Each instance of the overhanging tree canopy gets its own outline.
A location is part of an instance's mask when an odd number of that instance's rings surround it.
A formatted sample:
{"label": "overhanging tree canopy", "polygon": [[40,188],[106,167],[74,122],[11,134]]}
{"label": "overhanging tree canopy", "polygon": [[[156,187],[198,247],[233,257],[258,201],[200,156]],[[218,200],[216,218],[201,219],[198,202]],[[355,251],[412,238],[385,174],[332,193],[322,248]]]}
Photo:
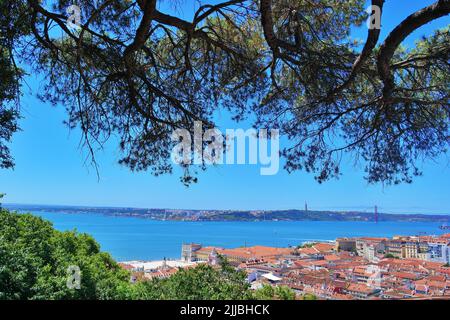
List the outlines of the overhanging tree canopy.
{"label": "overhanging tree canopy", "polygon": [[[440,0],[414,13],[401,22],[382,41],[379,28],[368,28],[367,38],[361,46],[349,37],[352,27],[361,25],[367,17],[364,0],[256,0],[202,1],[190,21],[162,12],[161,0],[132,0],[75,1],[81,12],[81,25],[77,28],[69,28],[66,10],[74,2],[62,0],[58,1],[18,0],[13,6],[2,0],[2,10],[10,10],[3,24],[27,26],[11,35],[7,60],[10,66],[14,58],[26,62],[45,77],[46,84],[40,96],[45,100],[66,105],[69,116],[69,127],[79,126],[84,134],[86,146],[93,156],[95,144],[102,144],[113,134],[118,136],[123,157],[120,162],[134,170],[151,170],[156,175],[172,171],[170,153],[172,145],[171,134],[177,127],[192,130],[194,120],[200,120],[209,126],[213,126],[213,113],[219,106],[231,110],[238,121],[250,113],[257,116],[256,126],[276,127],[289,138],[290,144],[281,152],[286,158],[286,169],[290,171],[303,169],[317,173],[316,179],[321,182],[339,174],[339,160],[343,152],[351,152],[366,163],[367,179],[371,182],[399,183],[403,181],[410,182],[413,175],[417,174],[416,161],[418,157],[432,158],[446,151],[449,144],[449,29],[439,30],[418,42],[415,48],[407,50],[401,46],[407,36],[429,22],[450,14],[450,0]],[[385,0],[372,0],[382,14]],[[0,134],[13,131],[2,124]],[[187,171],[184,182],[192,181]]]}
{"label": "overhanging tree canopy", "polygon": [[[0,168],[9,168],[13,167],[13,161],[6,143],[10,142],[13,133],[18,130],[17,123],[17,119],[19,115],[18,108],[19,84],[21,72],[16,63],[13,51],[14,45],[19,38],[26,33],[24,28],[18,24],[18,15],[20,4],[10,3],[4,0],[0,0]],[[15,18],[11,19],[9,14],[14,14]]]}

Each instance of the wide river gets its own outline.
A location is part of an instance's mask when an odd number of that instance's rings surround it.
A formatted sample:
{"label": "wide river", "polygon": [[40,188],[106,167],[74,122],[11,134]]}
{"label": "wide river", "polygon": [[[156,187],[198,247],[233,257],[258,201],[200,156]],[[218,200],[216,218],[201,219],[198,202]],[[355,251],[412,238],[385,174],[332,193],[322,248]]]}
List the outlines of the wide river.
{"label": "wide river", "polygon": [[100,244],[102,250],[111,253],[114,258],[120,261],[131,260],[154,260],[166,258],[180,258],[182,243],[195,242],[203,245],[225,247],[229,248],[254,245],[281,246],[297,245],[307,241],[322,240],[334,240],[338,237],[351,236],[378,236],[389,237],[396,235],[440,234],[439,223],[399,222],[333,222],[298,221],[292,222],[281,221],[247,222],[193,222],[159,221],[128,217],[117,217],[92,214],[75,214],[34,212],[34,214],[51,221],[57,230],[75,230],[91,234]]}

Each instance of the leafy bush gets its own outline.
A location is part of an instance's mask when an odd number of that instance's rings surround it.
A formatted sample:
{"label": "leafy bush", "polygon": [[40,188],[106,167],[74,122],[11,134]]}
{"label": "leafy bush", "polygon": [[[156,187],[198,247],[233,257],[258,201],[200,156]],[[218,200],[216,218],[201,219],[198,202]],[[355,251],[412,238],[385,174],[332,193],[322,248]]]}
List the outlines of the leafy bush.
{"label": "leafy bush", "polygon": [[[61,232],[54,229],[50,222],[29,214],[20,214],[2,210],[0,214],[0,299],[117,299],[126,297],[122,289],[129,286],[129,273],[119,267],[109,254],[100,251],[99,246],[91,236],[73,231]],[[71,266],[78,266],[81,272],[80,290],[74,288],[70,289],[67,285],[70,274],[67,269]]]}
{"label": "leafy bush", "polygon": [[294,291],[288,287],[284,286],[278,286],[264,285],[263,287],[259,289],[254,292],[254,298],[258,300],[270,300],[274,299],[279,300],[295,300],[296,295]]}

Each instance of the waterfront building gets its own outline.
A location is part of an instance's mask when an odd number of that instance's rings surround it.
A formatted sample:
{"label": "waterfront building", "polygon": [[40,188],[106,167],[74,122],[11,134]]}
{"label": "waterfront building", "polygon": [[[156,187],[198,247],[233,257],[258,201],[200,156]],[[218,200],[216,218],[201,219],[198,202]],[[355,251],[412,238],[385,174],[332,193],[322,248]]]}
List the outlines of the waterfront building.
{"label": "waterfront building", "polygon": [[206,246],[208,247],[201,247],[200,249],[196,250],[194,255],[195,257],[195,261],[200,262],[207,262],[211,259],[215,259],[216,263],[217,262],[218,254],[222,248],[218,248],[210,246]]}
{"label": "waterfront building", "polygon": [[181,255],[181,260],[187,262],[193,262],[197,261],[195,252],[200,249],[201,249],[202,246],[199,244],[192,243],[188,244],[184,244],[183,242],[182,246]]}

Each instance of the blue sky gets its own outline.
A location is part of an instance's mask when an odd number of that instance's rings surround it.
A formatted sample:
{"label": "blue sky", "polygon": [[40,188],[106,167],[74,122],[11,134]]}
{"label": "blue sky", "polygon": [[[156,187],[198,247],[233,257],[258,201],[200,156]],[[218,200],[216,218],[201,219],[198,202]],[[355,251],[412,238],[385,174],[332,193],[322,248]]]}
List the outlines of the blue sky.
{"label": "blue sky", "polygon": [[[16,161],[16,169],[0,171],[0,191],[7,193],[6,203],[51,204],[169,208],[216,209],[276,209],[303,208],[306,200],[310,209],[369,210],[376,204],[385,212],[450,213],[450,159],[448,155],[421,165],[425,175],[415,179],[414,184],[396,186],[368,185],[363,178],[363,169],[344,162],[343,177],[320,185],[313,179],[313,175],[300,172],[289,174],[282,170],[275,176],[260,176],[259,167],[250,165],[212,167],[199,175],[199,183],[186,188],[178,181],[179,173],[158,177],[154,177],[148,173],[133,173],[117,164],[119,157],[115,144],[110,144],[96,155],[100,166],[100,182],[93,168],[84,163],[86,154],[79,146],[80,134],[78,130],[69,131],[62,123],[66,116],[64,109],[59,106],[55,108],[41,102],[34,97],[39,88],[38,76],[29,76],[23,90],[23,117],[20,123],[22,130],[14,136],[12,151]],[[382,38],[398,21],[414,11],[432,2],[420,0],[387,0],[385,7]],[[450,22],[445,18],[421,29],[407,40],[410,45],[417,37],[428,34],[435,28],[444,26]],[[192,9],[192,4],[184,4],[175,14],[188,18]],[[217,122],[223,126],[229,123],[225,115],[219,116]],[[366,30],[355,30],[355,34],[363,39]]]}

